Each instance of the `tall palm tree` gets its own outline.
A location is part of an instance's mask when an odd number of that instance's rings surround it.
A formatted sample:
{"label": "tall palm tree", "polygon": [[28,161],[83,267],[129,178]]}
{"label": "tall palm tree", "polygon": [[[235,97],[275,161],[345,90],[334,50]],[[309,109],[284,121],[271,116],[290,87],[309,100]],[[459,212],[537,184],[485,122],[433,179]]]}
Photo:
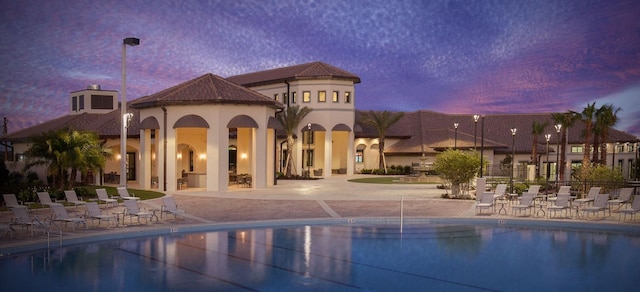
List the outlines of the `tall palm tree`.
{"label": "tall palm tree", "polygon": [[279,121],[283,127],[286,133],[287,137],[287,155],[285,159],[285,167],[284,172],[288,178],[292,176],[297,174],[294,167],[292,174],[292,169],[295,165],[293,162],[293,155],[292,155],[294,143],[294,139],[293,137],[301,122],[312,110],[312,109],[305,106],[301,108],[297,105],[292,106],[288,107],[283,111],[278,113],[276,116]]}
{"label": "tall palm tree", "polygon": [[595,106],[595,102],[587,105],[583,110],[581,114],[581,118],[585,125],[585,129],[583,134],[584,140],[584,144],[582,166],[583,169],[587,168],[591,163],[590,159],[592,142],[593,126],[596,110]]}
{"label": "tall palm tree", "polygon": [[540,172],[538,162],[538,157],[537,152],[538,142],[540,135],[544,133],[544,131],[548,124],[548,122],[545,122],[533,121],[532,125],[532,129],[531,133],[533,138],[532,145],[532,163],[535,167],[535,172],[536,170],[535,176],[538,177],[540,176]]}
{"label": "tall palm tree", "polygon": [[402,112],[390,112],[386,110],[382,112],[369,111],[368,113],[364,113],[364,118],[363,122],[373,127],[376,131],[378,135],[379,141],[379,169],[384,169],[385,173],[387,173],[386,163],[384,154],[385,138],[387,130],[399,120],[405,114]]}
{"label": "tall palm tree", "polygon": [[[615,107],[611,104],[605,104],[598,109],[595,116],[596,118],[595,127],[599,136],[601,143],[606,143],[608,138],[609,128],[615,126],[618,120],[617,113],[622,109],[618,107]],[[607,164],[607,148],[603,146],[599,162],[605,165]],[[598,145],[594,144],[594,148]]]}
{"label": "tall palm tree", "polygon": [[568,111],[563,113],[553,113],[552,116],[554,123],[562,125],[561,132],[561,139],[560,160],[558,170],[559,168],[559,180],[562,181],[565,179],[565,172],[566,156],[567,134],[568,128],[572,127],[575,122],[580,119],[580,114],[572,111]]}

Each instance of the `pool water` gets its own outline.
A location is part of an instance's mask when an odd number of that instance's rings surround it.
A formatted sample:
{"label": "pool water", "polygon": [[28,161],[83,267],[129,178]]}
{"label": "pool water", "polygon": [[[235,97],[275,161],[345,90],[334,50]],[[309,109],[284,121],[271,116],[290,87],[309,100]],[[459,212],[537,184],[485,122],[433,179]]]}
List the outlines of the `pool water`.
{"label": "pool water", "polygon": [[47,250],[0,256],[0,281],[3,291],[287,291],[355,291],[359,290],[390,291],[632,291],[638,287],[636,277],[640,267],[640,237],[637,233],[588,231],[576,229],[464,224],[411,224],[402,226],[391,224],[314,225],[215,231],[169,235],[80,244]]}

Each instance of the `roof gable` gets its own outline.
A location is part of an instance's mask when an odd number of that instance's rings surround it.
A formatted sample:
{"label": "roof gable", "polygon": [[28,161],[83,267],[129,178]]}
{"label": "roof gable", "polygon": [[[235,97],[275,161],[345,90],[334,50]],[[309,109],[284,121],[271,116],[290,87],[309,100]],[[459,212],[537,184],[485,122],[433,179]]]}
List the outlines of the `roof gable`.
{"label": "roof gable", "polygon": [[355,83],[361,83],[360,78],[354,74],[334,66],[321,62],[314,62],[303,64],[267,70],[228,77],[227,80],[239,85],[250,87],[261,85],[281,83],[297,80],[314,79],[337,79],[353,81]]}

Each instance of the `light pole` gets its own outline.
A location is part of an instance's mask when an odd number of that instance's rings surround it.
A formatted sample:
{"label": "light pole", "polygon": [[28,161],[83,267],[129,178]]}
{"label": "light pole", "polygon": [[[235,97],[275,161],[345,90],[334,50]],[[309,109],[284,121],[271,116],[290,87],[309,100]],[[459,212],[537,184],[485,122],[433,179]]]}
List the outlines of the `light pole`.
{"label": "light pole", "polygon": [[140,41],[138,38],[126,38],[123,40],[122,53],[122,63],[121,104],[121,114],[122,120],[121,131],[120,135],[121,141],[120,156],[121,154],[120,169],[120,186],[127,187],[127,169],[126,162],[127,158],[126,147],[127,131],[128,125],[132,118],[132,114],[127,114],[126,103],[126,45],[135,46],[139,45]]}
{"label": "light pole", "polygon": [[612,160],[612,170],[616,169],[615,168],[615,157],[616,149],[619,145],[619,142],[615,142],[613,145]]}
{"label": "light pole", "polygon": [[556,184],[558,184],[559,178],[559,169],[560,165],[559,161],[560,145],[560,135],[562,126],[561,124],[557,124],[553,127],[555,127],[557,134],[557,140],[556,159],[556,171],[555,169],[556,175],[556,179],[555,177]]}
{"label": "light pole", "polygon": [[512,138],[512,161],[511,180],[510,178],[511,186],[511,193],[514,193],[514,187],[513,183],[515,166],[515,137],[517,129],[515,128],[511,128]]}
{"label": "light pole", "polygon": [[475,114],[474,116],[473,114],[474,124],[474,150],[476,150],[477,142],[477,124],[480,117],[479,115]]}
{"label": "light pole", "polygon": [[483,114],[481,117],[481,151],[480,156],[481,154],[480,167],[480,177],[483,177],[483,161],[484,135],[484,123],[485,117]]}
{"label": "light pole", "polygon": [[307,126],[308,133],[307,136],[308,145],[307,162],[307,177],[310,178],[310,161],[311,157],[310,153],[311,141],[311,123],[308,123]]}
{"label": "light pole", "polygon": [[455,124],[454,122],[454,127],[455,129],[454,134],[455,132],[454,137],[454,149],[458,148],[457,147],[457,130],[459,125],[460,124],[456,122]]}
{"label": "light pole", "polygon": [[552,134],[545,134],[546,144],[546,177],[545,194],[548,195],[548,189],[550,173],[549,154],[549,143],[551,135]]}

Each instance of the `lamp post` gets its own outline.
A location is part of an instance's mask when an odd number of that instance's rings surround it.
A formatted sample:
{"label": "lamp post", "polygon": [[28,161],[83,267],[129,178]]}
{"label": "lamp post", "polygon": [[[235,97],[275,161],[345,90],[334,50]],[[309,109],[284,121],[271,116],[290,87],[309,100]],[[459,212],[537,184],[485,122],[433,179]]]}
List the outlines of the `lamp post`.
{"label": "lamp post", "polygon": [[120,185],[126,188],[127,184],[127,169],[126,162],[127,156],[126,149],[127,129],[132,118],[132,114],[127,114],[126,103],[126,45],[135,46],[139,45],[140,41],[138,38],[126,38],[123,40],[122,51],[122,71],[121,78],[122,76],[121,91],[121,114],[122,120],[121,131],[120,135],[121,141],[120,156],[121,154],[120,169]]}
{"label": "lamp post", "polygon": [[474,124],[474,150],[476,150],[477,142],[477,124],[480,117],[479,115],[475,114],[474,116],[473,114]]}
{"label": "lamp post", "polygon": [[460,124],[456,122],[455,124],[454,122],[454,130],[455,128],[454,134],[455,132],[454,137],[454,149],[458,148],[457,147],[457,130],[459,125]]}
{"label": "lamp post", "polygon": [[559,179],[559,169],[560,165],[559,165],[560,141],[560,134],[562,126],[561,124],[557,124],[553,127],[555,127],[557,134],[557,140],[556,159],[556,171],[555,169],[556,175],[556,179],[555,177],[556,184],[558,183]]}
{"label": "lamp post", "polygon": [[307,134],[308,147],[307,158],[307,177],[310,178],[310,161],[311,157],[310,153],[311,141],[311,123],[308,123],[307,126],[308,133]]}
{"label": "lamp post", "polygon": [[484,135],[484,123],[485,117],[483,114],[481,117],[481,151],[480,156],[481,154],[480,167],[480,177],[483,177],[483,161]]}
{"label": "lamp post", "polygon": [[619,145],[619,142],[615,142],[613,145],[612,160],[612,170],[616,169],[615,168],[615,157],[616,149]]}
{"label": "lamp post", "polygon": [[511,128],[512,138],[512,166],[510,182],[511,184],[511,193],[514,193],[514,187],[513,183],[515,166],[515,137],[517,129],[515,128]]}
{"label": "lamp post", "polygon": [[546,173],[545,178],[546,176],[545,194],[549,195],[548,194],[548,185],[550,174],[549,154],[549,143],[551,135],[552,134],[545,134],[546,144]]}

